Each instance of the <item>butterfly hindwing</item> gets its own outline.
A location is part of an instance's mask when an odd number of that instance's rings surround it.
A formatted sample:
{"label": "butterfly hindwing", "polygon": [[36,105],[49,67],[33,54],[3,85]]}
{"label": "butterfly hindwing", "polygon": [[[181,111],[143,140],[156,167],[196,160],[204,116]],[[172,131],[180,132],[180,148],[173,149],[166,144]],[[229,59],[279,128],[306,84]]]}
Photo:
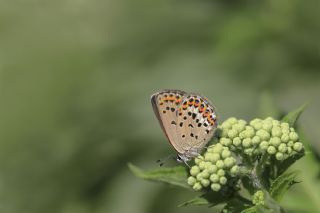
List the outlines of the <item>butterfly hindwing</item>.
{"label": "butterfly hindwing", "polygon": [[178,116],[179,130],[178,128],[179,135],[182,135],[184,137],[181,137],[183,149],[187,152],[191,150],[191,149],[199,153],[212,137],[216,128],[216,118],[215,109],[213,105],[208,102],[205,98],[198,95],[194,95],[190,94],[183,100],[178,111]]}

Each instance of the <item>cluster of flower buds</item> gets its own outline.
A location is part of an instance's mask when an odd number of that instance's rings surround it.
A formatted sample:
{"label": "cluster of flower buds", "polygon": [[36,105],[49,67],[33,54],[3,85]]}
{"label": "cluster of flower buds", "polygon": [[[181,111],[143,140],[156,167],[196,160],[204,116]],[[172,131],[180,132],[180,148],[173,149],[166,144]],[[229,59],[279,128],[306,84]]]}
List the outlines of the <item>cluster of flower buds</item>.
{"label": "cluster of flower buds", "polygon": [[[237,119],[232,117],[228,119],[219,126],[219,132],[218,137],[215,138],[216,144],[209,146],[204,154],[195,158],[195,165],[190,168],[190,176],[188,179],[188,184],[192,186],[194,190],[199,190],[210,187],[214,191],[219,191],[223,185],[226,185],[228,178],[238,177],[241,169],[237,163],[236,156],[241,160],[242,157],[250,157],[254,158],[266,154],[268,158],[273,158],[279,161],[282,161],[304,150],[303,144],[299,141],[299,137],[294,128],[290,127],[288,123],[282,122],[269,117],[263,120],[261,119],[255,119],[248,123],[246,121]],[[257,194],[257,200],[258,198],[261,195]]]}
{"label": "cluster of flower buds", "polygon": [[263,205],[265,204],[264,200],[265,200],[264,196],[264,192],[262,190],[258,190],[258,192],[257,190],[253,196],[252,203],[255,205]]}
{"label": "cluster of flower buds", "polygon": [[278,121],[270,117],[263,120],[259,119],[254,119],[248,124],[243,120],[238,120],[235,118],[230,118],[223,122],[220,127],[221,133],[220,143],[230,148],[230,150],[243,152],[245,155],[252,156],[267,153],[274,156],[277,160],[281,161],[303,150],[303,144],[299,141],[299,137],[294,128],[290,127],[288,123]]}
{"label": "cluster of flower buds", "polygon": [[219,191],[223,185],[227,185],[228,178],[237,176],[239,172],[239,168],[236,164],[236,159],[232,156],[232,152],[230,151],[228,147],[224,146],[220,143],[210,146],[204,154],[203,156],[198,156],[195,160],[195,165],[191,167],[190,172],[191,176],[188,179],[188,184],[192,186],[194,190],[200,190],[203,188],[210,187],[214,191]]}

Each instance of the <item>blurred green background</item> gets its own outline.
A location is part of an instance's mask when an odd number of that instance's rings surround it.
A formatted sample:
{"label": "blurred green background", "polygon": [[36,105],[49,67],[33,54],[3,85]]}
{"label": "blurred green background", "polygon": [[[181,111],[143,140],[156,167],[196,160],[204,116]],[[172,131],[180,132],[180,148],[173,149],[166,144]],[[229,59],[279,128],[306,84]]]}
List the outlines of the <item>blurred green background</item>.
{"label": "blurred green background", "polygon": [[[300,121],[315,150],[319,153],[320,63],[320,1],[277,0],[263,1],[237,0],[163,0],[159,1],[139,0],[134,1],[126,0],[91,1],[79,0],[1,0],[0,5],[0,211],[7,213],[81,213],[128,212],[132,213],[183,212],[213,212],[212,208],[176,208],[178,204],[193,197],[194,193],[160,184],[146,182],[133,176],[127,168],[127,162],[131,162],[143,168],[157,168],[156,160],[173,152],[163,134],[153,113],[149,100],[151,94],[163,88],[172,88],[201,93],[217,105],[220,121],[232,115],[249,120],[259,115],[275,114],[268,104],[269,97],[273,97],[277,107],[283,111],[294,109],[306,101],[311,102]],[[294,187],[282,204],[293,212],[317,212],[320,208],[319,163],[312,157],[307,157],[296,166],[304,171],[301,175],[302,182]]]}

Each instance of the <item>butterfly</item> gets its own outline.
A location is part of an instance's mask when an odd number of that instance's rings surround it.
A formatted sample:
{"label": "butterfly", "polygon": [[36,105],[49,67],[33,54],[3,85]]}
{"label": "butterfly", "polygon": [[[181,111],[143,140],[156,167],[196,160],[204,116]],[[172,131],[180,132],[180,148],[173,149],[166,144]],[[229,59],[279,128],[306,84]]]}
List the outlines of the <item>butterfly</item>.
{"label": "butterfly", "polygon": [[179,90],[164,90],[151,95],[151,103],[155,114],[159,122],[161,127],[170,143],[177,152],[176,160],[179,162],[183,162],[187,165],[187,161],[191,160],[199,155],[203,149],[213,136],[215,131],[217,128],[217,122],[216,109],[208,100],[208,99],[200,95],[189,93]]}

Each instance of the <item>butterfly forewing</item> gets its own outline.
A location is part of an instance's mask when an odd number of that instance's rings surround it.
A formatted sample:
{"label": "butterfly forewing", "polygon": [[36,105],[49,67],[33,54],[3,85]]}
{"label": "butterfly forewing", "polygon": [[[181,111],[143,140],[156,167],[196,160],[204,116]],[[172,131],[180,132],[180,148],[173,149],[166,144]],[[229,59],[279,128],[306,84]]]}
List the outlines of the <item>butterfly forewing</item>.
{"label": "butterfly forewing", "polygon": [[215,107],[205,98],[199,95],[192,94],[188,94],[185,92],[177,90],[166,90],[161,92],[157,93],[152,96],[151,100],[155,113],[166,136],[177,152],[188,157],[195,157],[193,153],[199,153],[212,137],[217,126],[216,121]]}
{"label": "butterfly forewing", "polygon": [[170,142],[177,152],[181,153],[184,151],[180,142],[178,133],[177,128],[177,111],[179,108],[180,104],[184,97],[185,92],[177,90],[166,90],[152,95],[151,100],[152,105],[155,113],[166,136]]}

